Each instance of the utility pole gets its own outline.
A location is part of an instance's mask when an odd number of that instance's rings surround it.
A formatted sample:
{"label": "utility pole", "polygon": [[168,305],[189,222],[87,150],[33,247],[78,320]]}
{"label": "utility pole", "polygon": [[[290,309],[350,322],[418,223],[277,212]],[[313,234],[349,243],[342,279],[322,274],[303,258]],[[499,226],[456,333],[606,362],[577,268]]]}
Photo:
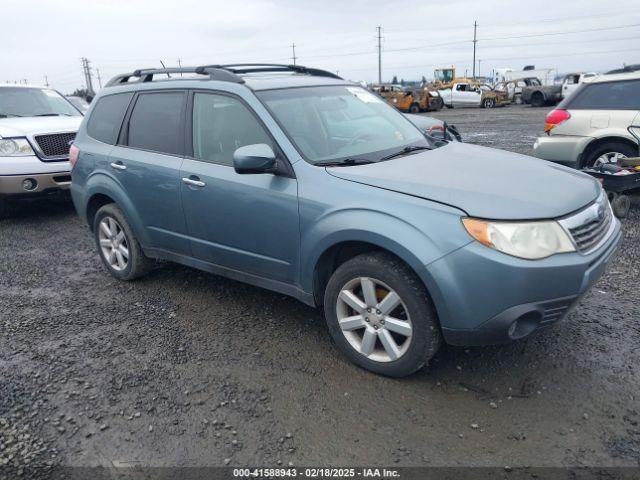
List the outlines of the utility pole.
{"label": "utility pole", "polygon": [[381,26],[376,26],[377,32],[377,38],[378,60],[378,84],[382,84],[381,63],[381,39],[382,41],[381,32]]}
{"label": "utility pole", "polygon": [[83,57],[81,59],[85,80],[88,95],[95,96],[95,92],[93,88],[92,81],[92,76],[91,71],[90,62],[87,58]]}
{"label": "utility pole", "polygon": [[292,52],[292,57],[291,57],[293,61],[293,65],[296,65],[296,61],[297,59],[295,51],[295,43],[293,43],[291,44]]}
{"label": "utility pole", "polygon": [[474,21],[474,28],[473,49],[473,77],[475,80],[476,76],[475,66],[476,64],[476,51],[477,35],[476,37],[477,29],[477,21]]}
{"label": "utility pole", "polygon": [[[177,59],[178,67],[181,68],[182,68],[181,59],[179,58]],[[182,77],[183,76],[182,72],[180,72],[180,76]]]}
{"label": "utility pole", "polygon": [[49,84],[47,75],[44,76],[45,82],[45,86],[47,87],[51,86]]}
{"label": "utility pole", "polygon": [[98,82],[100,90],[102,88],[101,77],[99,69],[96,69],[97,77]]}

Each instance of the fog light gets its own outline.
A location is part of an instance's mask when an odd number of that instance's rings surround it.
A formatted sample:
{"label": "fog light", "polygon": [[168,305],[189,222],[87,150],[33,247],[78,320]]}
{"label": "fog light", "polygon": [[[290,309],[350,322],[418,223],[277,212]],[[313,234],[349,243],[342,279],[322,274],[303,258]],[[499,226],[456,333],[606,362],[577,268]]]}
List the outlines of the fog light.
{"label": "fog light", "polygon": [[31,191],[37,188],[37,181],[34,179],[28,178],[23,180],[22,185],[24,189],[24,190]]}

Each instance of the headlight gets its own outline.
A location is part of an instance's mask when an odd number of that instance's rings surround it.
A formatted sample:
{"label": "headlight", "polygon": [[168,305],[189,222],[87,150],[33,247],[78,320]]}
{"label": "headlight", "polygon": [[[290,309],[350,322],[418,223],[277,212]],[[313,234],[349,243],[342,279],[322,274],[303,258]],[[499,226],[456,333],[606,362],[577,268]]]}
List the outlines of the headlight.
{"label": "headlight", "polygon": [[26,138],[12,138],[10,139],[0,139],[0,156],[7,156],[11,157],[18,156],[27,156],[34,155],[34,152],[31,147]]}
{"label": "headlight", "polygon": [[513,256],[531,260],[545,258],[557,253],[576,251],[573,243],[561,226],[554,221],[518,222],[497,222],[468,218],[464,218],[462,221],[465,228],[472,237],[481,243],[489,247]]}

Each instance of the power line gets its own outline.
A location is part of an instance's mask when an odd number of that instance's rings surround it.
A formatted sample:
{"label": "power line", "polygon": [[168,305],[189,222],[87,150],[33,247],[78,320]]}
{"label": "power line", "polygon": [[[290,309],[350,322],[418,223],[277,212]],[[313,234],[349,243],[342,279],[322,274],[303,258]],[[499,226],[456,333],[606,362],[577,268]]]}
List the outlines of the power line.
{"label": "power line", "polygon": [[610,30],[628,28],[636,27],[640,26],[640,22],[635,24],[631,24],[611,27],[604,27],[588,29],[571,31],[551,32],[536,34],[520,35],[516,36],[496,37],[492,37],[483,39],[483,41],[488,41],[508,39],[527,38],[561,35],[565,35],[577,33],[585,33],[590,32]]}
{"label": "power line", "polygon": [[[556,58],[580,55],[590,55],[616,53],[625,52],[640,51],[640,48],[630,49],[625,49],[609,50],[601,51],[581,52],[577,52],[565,54],[546,55],[538,56],[514,57],[488,58],[484,58],[483,61],[500,61],[519,60],[525,58],[531,59],[544,58]],[[440,63],[434,64],[399,65],[390,65],[391,68],[422,68],[438,66]],[[452,63],[461,63],[467,61],[467,59],[459,59],[449,62]],[[365,68],[349,69],[353,71],[367,70],[371,67],[363,67]]]}

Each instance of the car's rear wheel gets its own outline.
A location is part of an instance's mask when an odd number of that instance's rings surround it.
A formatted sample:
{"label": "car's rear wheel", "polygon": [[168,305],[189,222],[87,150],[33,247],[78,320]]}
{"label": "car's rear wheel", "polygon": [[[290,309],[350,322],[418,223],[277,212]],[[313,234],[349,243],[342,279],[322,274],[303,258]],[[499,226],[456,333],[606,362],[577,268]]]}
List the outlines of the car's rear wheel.
{"label": "car's rear wheel", "polygon": [[145,274],[153,267],[153,261],[145,256],[139,243],[136,238],[130,225],[121,209],[115,204],[108,204],[100,208],[96,214],[94,221],[93,230],[96,243],[102,261],[110,274],[121,280],[132,280]]}
{"label": "car's rear wheel", "polygon": [[638,155],[638,150],[623,142],[611,141],[603,144],[591,151],[584,160],[583,167],[594,167],[596,168],[609,163],[615,164],[621,158],[632,157]]}
{"label": "car's rear wheel", "polygon": [[537,92],[532,95],[531,100],[531,105],[534,107],[542,107],[545,105],[545,101],[544,97],[541,93]]}
{"label": "car's rear wheel", "polygon": [[495,106],[495,99],[491,98],[488,98],[484,99],[482,104],[483,108],[494,108]]}
{"label": "car's rear wheel", "polygon": [[325,315],[329,330],[335,342],[344,355],[357,365],[376,373],[393,377],[406,376],[423,367],[439,348],[441,338],[434,309],[423,285],[415,273],[399,260],[387,254],[378,252],[358,256],[344,263],[334,272],[327,285],[324,301]]}
{"label": "car's rear wheel", "polygon": [[421,110],[419,105],[416,103],[415,103],[410,106],[410,113],[411,113],[415,114],[420,113]]}

